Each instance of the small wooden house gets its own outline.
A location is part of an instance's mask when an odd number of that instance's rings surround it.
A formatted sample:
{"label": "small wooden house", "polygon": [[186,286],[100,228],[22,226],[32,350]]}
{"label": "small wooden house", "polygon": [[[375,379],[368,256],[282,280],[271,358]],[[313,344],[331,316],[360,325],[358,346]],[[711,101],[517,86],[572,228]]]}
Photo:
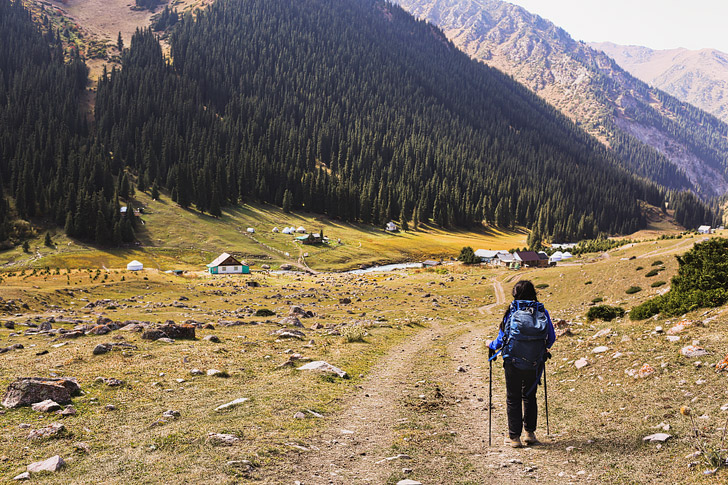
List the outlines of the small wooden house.
{"label": "small wooden house", "polygon": [[385,229],[388,232],[395,232],[397,231],[397,227],[395,223],[390,221],[390,222],[387,223]]}
{"label": "small wooden house", "polygon": [[250,274],[249,266],[243,264],[228,253],[223,253],[207,266],[209,270],[210,274]]}
{"label": "small wooden house", "polygon": [[515,261],[521,263],[521,266],[536,267],[543,267],[548,266],[548,259],[542,259],[536,252],[532,251],[516,251],[514,254]]}

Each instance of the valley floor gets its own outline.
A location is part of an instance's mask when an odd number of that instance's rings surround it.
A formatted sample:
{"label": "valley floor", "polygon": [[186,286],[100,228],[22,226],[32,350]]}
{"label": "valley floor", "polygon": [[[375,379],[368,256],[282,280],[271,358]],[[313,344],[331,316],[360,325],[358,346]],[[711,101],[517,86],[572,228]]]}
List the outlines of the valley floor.
{"label": "valley floor", "polygon": [[[0,389],[20,376],[76,376],[85,394],[72,400],[78,414],[67,418],[23,408],[0,410],[0,476],[10,480],[32,462],[60,453],[68,465],[55,475],[33,475],[36,483],[305,483],[395,483],[406,478],[426,483],[713,483],[717,477],[702,474],[708,467],[692,456],[697,444],[690,420],[679,413],[681,405],[693,409],[701,442],[718,448],[728,406],[727,376],[711,367],[728,353],[727,308],[701,310],[687,316],[694,324],[671,340],[665,334],[678,320],[587,322],[584,316],[594,299],[630,308],[665,289],[650,282],[669,279],[678,270],[674,255],[688,250],[698,237],[639,243],[544,270],[513,271],[455,266],[377,274],[265,274],[217,278],[199,272],[176,276],[153,270],[134,273],[114,269],[93,271],[43,270],[2,273],[0,320],[16,328],[0,327],[0,346],[23,345],[0,354]],[[570,333],[557,339],[547,370],[550,436],[546,434],[543,388],[538,391],[540,411],[538,433],[543,445],[516,450],[505,447],[505,396],[500,359],[493,367],[492,447],[488,445],[488,367],[485,340],[494,337],[513,284],[522,277],[533,280],[553,318],[567,320]],[[34,327],[52,317],[54,331],[107,317],[114,321],[196,321],[214,328],[197,328],[197,340],[150,341],[122,328],[106,335],[87,335],[69,340]],[[298,353],[302,362],[321,359],[347,371],[350,379],[304,373],[285,363]],[[301,319],[303,339],[284,339],[279,331],[294,328],[284,319],[295,304],[316,315]],[[55,439],[28,440],[28,432],[55,422],[63,423],[67,433]],[[239,438],[232,446],[214,446],[207,434],[224,432]],[[99,344],[117,342],[134,346],[100,355],[91,352]],[[683,357],[679,349],[694,342],[709,353],[699,358]],[[672,436],[664,443],[645,443],[642,438],[660,431]],[[248,398],[242,405],[220,412],[214,409],[237,398]],[[644,379],[632,376],[646,364],[655,371]],[[123,385],[111,388],[97,377],[122,379]],[[230,375],[224,378],[205,375],[212,368]],[[578,370],[573,363],[584,357],[589,364]],[[663,267],[658,276],[646,277],[647,270]],[[276,313],[272,316],[254,316],[262,308]],[[642,291],[627,296],[629,286],[642,286]],[[179,411],[179,417],[162,417],[167,410]]]}

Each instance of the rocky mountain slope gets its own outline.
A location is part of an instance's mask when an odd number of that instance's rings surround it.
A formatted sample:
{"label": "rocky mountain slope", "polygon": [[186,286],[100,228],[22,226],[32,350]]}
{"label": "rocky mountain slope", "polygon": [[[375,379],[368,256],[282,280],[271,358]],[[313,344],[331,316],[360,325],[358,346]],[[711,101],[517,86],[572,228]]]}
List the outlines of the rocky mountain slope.
{"label": "rocky mountain slope", "polygon": [[626,166],[637,173],[672,187],[680,187],[682,173],[688,178],[691,188],[707,197],[727,192],[728,125],[710,115],[659,90],[650,87],[624,70],[607,55],[571,38],[565,31],[552,23],[519,7],[497,0],[398,0],[399,4],[415,15],[439,26],[454,43],[471,56],[508,73],[565,113],[620,154]]}
{"label": "rocky mountain slope", "polygon": [[626,46],[605,42],[603,43],[589,43],[591,47],[603,51],[612,58],[622,67],[636,77],[649,84],[663,90],[681,100],[692,104],[714,115],[724,121],[728,122],[728,54],[714,49],[689,50],[685,49],[655,50],[640,46]]}

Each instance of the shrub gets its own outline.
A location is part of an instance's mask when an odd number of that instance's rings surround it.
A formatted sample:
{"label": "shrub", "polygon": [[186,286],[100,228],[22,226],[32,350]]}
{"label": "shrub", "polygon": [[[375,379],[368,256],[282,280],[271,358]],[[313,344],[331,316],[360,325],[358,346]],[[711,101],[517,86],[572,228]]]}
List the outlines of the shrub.
{"label": "shrub", "polygon": [[596,297],[592,299],[592,303],[599,303],[604,301],[604,298],[602,297]]}
{"label": "shrub", "polygon": [[591,285],[592,283],[592,281],[590,280],[588,281],[587,282],[586,280],[585,285]]}
{"label": "shrub", "polygon": [[651,284],[651,287],[655,288],[660,287],[665,285],[667,283],[664,281],[656,281]]}
{"label": "shrub", "polygon": [[642,288],[637,286],[631,286],[631,287],[624,291],[628,294],[634,294],[642,290]]}
{"label": "shrub", "polygon": [[641,266],[639,266],[634,270],[639,271],[643,269],[645,269]]}
{"label": "shrub", "polygon": [[540,283],[540,284],[535,285],[535,288],[540,289],[544,289],[549,287],[549,284],[544,283]]}
{"label": "shrub", "polygon": [[646,276],[644,277],[649,277],[656,276],[659,272],[659,270],[657,269],[653,269],[644,275]]}
{"label": "shrub", "polygon": [[265,308],[262,308],[255,311],[254,316],[259,317],[265,317],[274,316],[275,312]]}
{"label": "shrub", "polygon": [[364,338],[365,332],[364,328],[360,325],[353,325],[344,327],[341,333],[345,342],[353,343],[351,342],[365,342]]}
{"label": "shrub", "polygon": [[620,307],[616,307],[607,305],[599,305],[593,307],[588,310],[587,315],[587,320],[592,321],[596,319],[600,319],[604,321],[610,321],[614,319],[614,318],[623,317],[626,311]]}
{"label": "shrub", "polygon": [[663,261],[659,260],[655,260],[651,265],[652,266],[659,266],[664,265]]}
{"label": "shrub", "polygon": [[472,247],[467,246],[463,247],[457,259],[466,264],[475,264],[480,263],[480,258],[475,255]]}
{"label": "shrub", "polygon": [[683,256],[677,256],[679,266],[678,273],[672,280],[670,291],[644,303],[634,308],[630,315],[631,319],[636,320],[647,318],[660,312],[668,316],[677,316],[698,308],[721,306],[728,301],[728,239],[714,238],[697,244]]}

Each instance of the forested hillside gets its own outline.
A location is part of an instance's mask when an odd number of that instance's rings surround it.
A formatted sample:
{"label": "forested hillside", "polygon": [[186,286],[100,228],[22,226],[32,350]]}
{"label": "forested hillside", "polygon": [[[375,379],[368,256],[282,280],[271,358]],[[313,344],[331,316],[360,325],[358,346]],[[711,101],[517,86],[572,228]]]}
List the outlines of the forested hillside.
{"label": "forested hillside", "polygon": [[353,220],[380,223],[390,219],[429,220],[441,225],[473,225],[483,219],[502,226],[538,224],[543,234],[565,237],[589,237],[601,232],[629,232],[642,224],[637,198],[659,204],[663,196],[655,186],[638,181],[617,168],[606,150],[525,89],[498,72],[469,60],[431,26],[415,20],[399,8],[383,2],[251,0],[239,2],[219,1],[193,20],[187,17],[171,36],[172,63],[166,63],[151,32],[138,32],[123,60],[123,68],[100,81],[96,110],[100,139],[126,164],[145,178],[144,186],[155,180],[170,189],[180,204],[216,213],[221,205],[234,203],[241,198],[265,200],[290,208],[303,208]]}
{"label": "forested hillside", "polygon": [[[270,201],[288,210],[299,209],[323,213],[346,220],[380,224],[387,220],[428,221],[445,227],[477,225],[483,221],[506,228],[518,224],[535,228],[541,238],[570,239],[633,231],[644,224],[638,199],[661,206],[666,198],[664,189],[629,175],[602,145],[508,76],[474,61],[456,49],[440,31],[388,3],[371,0],[223,0],[177,23],[170,37],[171,59],[166,59],[152,31],[138,31],[122,55],[122,69],[106,73],[99,80],[95,131],[89,133],[78,100],[86,79],[86,68],[77,57],[64,65],[57,36],[40,32],[19,5],[0,0],[3,41],[0,58],[3,73],[0,110],[2,183],[18,209],[0,211],[4,219],[48,215],[73,236],[106,244],[134,239],[131,211],[121,217],[118,202],[128,197],[131,182],[142,190],[164,186],[178,204],[218,216],[221,207],[245,201]],[[711,219],[709,211],[695,197],[681,196],[680,220],[690,227]]]}

